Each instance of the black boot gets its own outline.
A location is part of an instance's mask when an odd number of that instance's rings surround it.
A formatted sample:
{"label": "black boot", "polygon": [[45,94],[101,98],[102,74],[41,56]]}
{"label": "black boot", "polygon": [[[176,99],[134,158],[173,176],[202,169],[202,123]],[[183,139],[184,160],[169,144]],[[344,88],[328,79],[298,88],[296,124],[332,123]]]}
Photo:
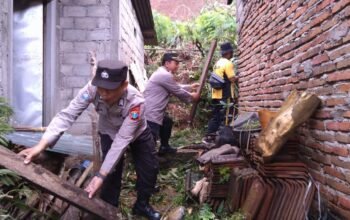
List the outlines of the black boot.
{"label": "black boot", "polygon": [[149,198],[139,198],[139,196],[132,210],[133,214],[139,215],[145,217],[150,220],[160,220],[161,218],[161,214],[153,209],[151,205],[149,203]]}
{"label": "black boot", "polygon": [[160,146],[158,154],[160,155],[169,154],[175,154],[177,151],[177,149],[172,147],[168,145],[164,145]]}

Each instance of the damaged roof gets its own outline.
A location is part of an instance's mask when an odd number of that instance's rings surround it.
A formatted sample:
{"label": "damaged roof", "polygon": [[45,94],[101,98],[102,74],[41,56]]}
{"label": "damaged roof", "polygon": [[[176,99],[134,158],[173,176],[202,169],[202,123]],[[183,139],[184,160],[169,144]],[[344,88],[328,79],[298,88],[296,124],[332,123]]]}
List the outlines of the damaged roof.
{"label": "damaged roof", "polygon": [[137,18],[139,22],[140,26],[143,36],[144,40],[144,44],[149,45],[157,45],[157,38],[154,23],[151,7],[150,2],[150,0],[141,0],[143,1],[137,0],[132,0],[132,4],[136,13]]}

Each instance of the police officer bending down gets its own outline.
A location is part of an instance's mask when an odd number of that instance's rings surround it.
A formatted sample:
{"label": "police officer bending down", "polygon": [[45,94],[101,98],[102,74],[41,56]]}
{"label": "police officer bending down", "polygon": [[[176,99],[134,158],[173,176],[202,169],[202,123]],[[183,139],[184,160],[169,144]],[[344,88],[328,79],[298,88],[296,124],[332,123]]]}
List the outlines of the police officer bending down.
{"label": "police officer bending down", "polygon": [[147,125],[144,115],[144,100],[139,92],[132,86],[130,86],[126,80],[128,68],[123,62],[104,60],[98,63],[96,74],[91,83],[89,82],[70,103],[68,107],[64,109],[53,118],[42,138],[38,144],[31,148],[23,150],[19,154],[25,157],[24,163],[28,163],[43,150],[50,146],[53,146],[60,137],[73,123],[84,110],[88,107],[90,103],[93,103],[99,115],[99,132],[101,139],[101,144],[104,161],[99,171],[84,190],[88,192],[89,198],[93,197],[97,190],[101,187],[101,199],[117,207],[120,193],[123,163],[123,155],[129,143],[135,165],[137,176],[137,180],[136,187],[138,192],[137,196],[137,200],[133,208],[133,213],[147,217],[149,219],[161,219],[160,214],[149,205],[150,196],[154,192],[159,166],[156,156],[155,144],[150,130]]}

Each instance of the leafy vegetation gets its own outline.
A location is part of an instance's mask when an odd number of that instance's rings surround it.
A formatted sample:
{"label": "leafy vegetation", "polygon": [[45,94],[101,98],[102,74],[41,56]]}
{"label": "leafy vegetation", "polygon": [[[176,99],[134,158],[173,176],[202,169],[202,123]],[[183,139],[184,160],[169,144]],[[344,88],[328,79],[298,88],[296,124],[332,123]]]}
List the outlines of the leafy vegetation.
{"label": "leafy vegetation", "polygon": [[175,131],[174,131],[170,140],[171,145],[175,146],[176,147],[189,145],[194,143],[198,143],[200,142],[202,137],[203,137],[204,130],[200,129],[201,128],[195,129],[194,129],[190,127],[187,127],[183,129],[178,129]]}
{"label": "leafy vegetation", "polygon": [[0,135],[6,133],[10,131],[12,131],[12,129],[10,125],[8,123],[10,117],[13,113],[13,111],[6,101],[3,97],[0,97]]}
{"label": "leafy vegetation", "polygon": [[231,172],[231,168],[227,167],[220,167],[219,170],[220,178],[219,183],[224,184],[222,183],[227,183],[229,181]]}
{"label": "leafy vegetation", "polygon": [[234,14],[235,12],[234,4],[229,5],[221,4],[216,2],[216,3],[208,5],[207,7],[203,8],[199,16],[192,20],[187,22],[173,21],[168,17],[153,11],[153,13],[158,40],[161,47],[168,48],[182,48],[190,43],[196,46],[201,52],[203,56],[206,49],[208,49],[211,41],[216,38],[219,42],[226,42],[228,41],[236,45],[236,23]]}

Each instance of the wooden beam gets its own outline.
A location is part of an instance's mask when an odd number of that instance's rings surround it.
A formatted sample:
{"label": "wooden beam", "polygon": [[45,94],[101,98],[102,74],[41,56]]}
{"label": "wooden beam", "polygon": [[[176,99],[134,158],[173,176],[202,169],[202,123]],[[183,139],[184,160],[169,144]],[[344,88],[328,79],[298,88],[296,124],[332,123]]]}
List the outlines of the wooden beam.
{"label": "wooden beam", "polygon": [[[197,94],[201,94],[203,88],[206,81],[208,75],[208,71],[210,63],[217,45],[217,41],[216,39],[211,42],[211,44],[210,49],[208,54],[206,62],[202,71],[202,73],[200,79],[200,85],[197,89]],[[189,120],[190,124],[193,124],[193,120],[195,115],[198,103],[199,102],[195,102],[192,106]]]}
{"label": "wooden beam", "polygon": [[304,92],[300,94],[295,90],[290,93],[290,94],[279,110],[276,115],[267,126],[260,134],[257,144],[257,149],[262,155],[263,162],[270,162],[273,158],[278,152],[298,126],[302,124],[312,115],[322,101],[314,94]]}
{"label": "wooden beam", "polygon": [[[96,108],[92,108],[90,112],[89,110],[89,115],[91,119],[92,130],[93,150],[93,171],[95,172],[99,171],[102,162],[101,161],[101,154],[100,150],[101,148],[100,143],[100,139],[98,133],[97,123],[98,119],[98,115],[95,109]],[[91,80],[93,79],[96,74],[98,62],[97,61],[96,51],[90,51],[89,54],[90,54],[91,74]]]}
{"label": "wooden beam", "polygon": [[40,188],[81,209],[88,212],[100,217],[104,219],[119,219],[117,215],[118,213],[118,209],[107,203],[98,198],[89,199],[87,192],[77,187],[72,184],[62,180],[57,176],[40,166],[33,163],[27,165],[23,163],[23,158],[13,152],[2,146],[0,146],[0,165],[6,168],[15,172],[30,182],[34,184]]}

